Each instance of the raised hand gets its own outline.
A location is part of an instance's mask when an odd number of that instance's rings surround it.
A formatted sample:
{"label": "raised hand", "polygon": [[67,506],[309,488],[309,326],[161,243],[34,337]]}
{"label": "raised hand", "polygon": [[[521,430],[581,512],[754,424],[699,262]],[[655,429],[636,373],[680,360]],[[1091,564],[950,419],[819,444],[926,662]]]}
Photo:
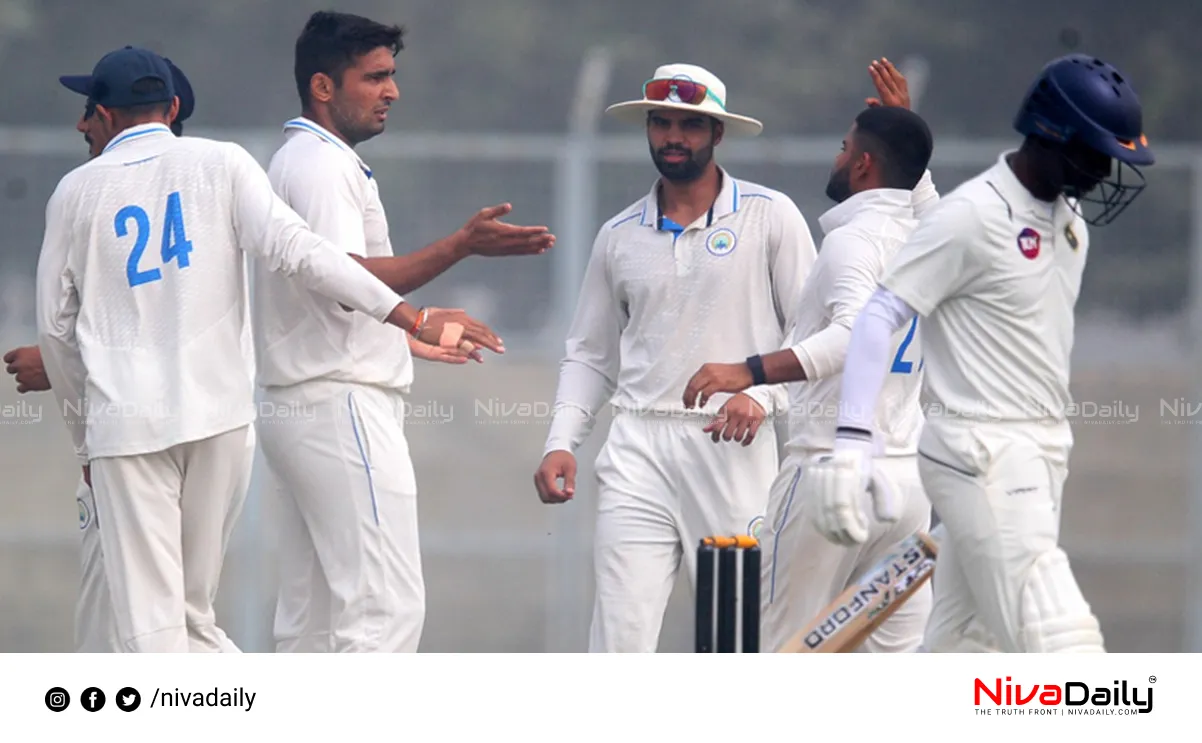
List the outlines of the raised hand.
{"label": "raised hand", "polygon": [[892,106],[910,109],[911,103],[907,82],[905,78],[889,60],[883,58],[879,60],[873,60],[869,67],[870,75],[880,97],[866,99],[866,104],[871,107],[880,106]]}

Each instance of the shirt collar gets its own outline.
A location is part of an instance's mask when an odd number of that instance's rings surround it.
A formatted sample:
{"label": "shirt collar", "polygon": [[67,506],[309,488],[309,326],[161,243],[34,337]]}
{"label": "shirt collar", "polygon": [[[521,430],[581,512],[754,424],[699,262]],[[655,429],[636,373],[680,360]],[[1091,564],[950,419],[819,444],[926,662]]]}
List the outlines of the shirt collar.
{"label": "shirt collar", "polygon": [[859,215],[869,212],[896,218],[913,218],[912,192],[904,189],[878,188],[859,192],[831,208],[819,217],[819,223],[825,234],[854,221]]}
{"label": "shirt collar", "polygon": [[1062,219],[1067,211],[1071,219],[1072,210],[1065,197],[1061,196],[1051,203],[1035,198],[1026,187],[1020,182],[1009,164],[1008,158],[1018,150],[1007,150],[1000,155],[995,165],[987,172],[986,179],[987,184],[994,189],[1003,200],[1012,214],[1016,211],[1054,222]]}
{"label": "shirt collar", "polygon": [[372,171],[353,148],[326,129],[310,119],[302,116],[287,121],[284,126],[285,133],[294,132],[303,132],[323,140],[339,148],[353,158],[356,163],[368,178],[372,178]]}
{"label": "shirt collar", "polygon": [[[722,181],[719,193],[708,211],[693,224],[685,227],[698,226],[710,227],[715,221],[738,211],[740,201],[738,181],[720,167],[718,168]],[[662,216],[659,205],[659,188],[662,179],[657,179],[652,185],[649,193],[644,199],[642,212],[640,216],[640,225],[662,229]],[[704,225],[700,224],[704,219]]]}
{"label": "shirt collar", "polygon": [[164,124],[156,122],[136,125],[126,129],[110,141],[103,150],[102,154],[106,153],[115,148],[119,147],[132,140],[141,139],[158,134],[172,134],[170,128]]}

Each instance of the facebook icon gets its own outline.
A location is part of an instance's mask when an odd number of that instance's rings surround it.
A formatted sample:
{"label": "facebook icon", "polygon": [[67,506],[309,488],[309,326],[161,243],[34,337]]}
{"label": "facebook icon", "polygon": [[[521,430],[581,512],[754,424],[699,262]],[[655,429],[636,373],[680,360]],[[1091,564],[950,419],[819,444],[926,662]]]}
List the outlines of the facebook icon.
{"label": "facebook icon", "polygon": [[105,704],[106,700],[104,692],[100,689],[96,687],[89,687],[82,692],[80,700],[82,705],[87,711],[94,712],[103,708]]}

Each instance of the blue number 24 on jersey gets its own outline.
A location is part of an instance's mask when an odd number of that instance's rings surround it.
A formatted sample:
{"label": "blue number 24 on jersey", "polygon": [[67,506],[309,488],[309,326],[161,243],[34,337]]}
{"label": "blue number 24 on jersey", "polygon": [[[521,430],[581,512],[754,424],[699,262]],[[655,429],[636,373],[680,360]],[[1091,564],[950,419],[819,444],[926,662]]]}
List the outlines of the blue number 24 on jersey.
{"label": "blue number 24 on jersey", "polygon": [[[163,272],[157,267],[139,271],[139,266],[151,234],[151,223],[146,211],[141,206],[129,205],[118,210],[114,220],[116,236],[123,238],[129,235],[129,222],[134,222],[136,229],[134,245],[128,257],[126,270],[130,287],[161,280]],[[189,254],[192,250],[192,243],[187,239],[179,191],[168,194],[160,253],[161,263],[165,265],[175,259],[180,269],[190,266]]]}

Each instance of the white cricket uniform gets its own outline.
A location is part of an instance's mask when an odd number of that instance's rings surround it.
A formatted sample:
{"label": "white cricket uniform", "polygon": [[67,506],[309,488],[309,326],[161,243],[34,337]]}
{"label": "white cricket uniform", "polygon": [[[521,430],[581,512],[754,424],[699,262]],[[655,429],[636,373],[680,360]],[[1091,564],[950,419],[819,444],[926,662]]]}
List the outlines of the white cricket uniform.
{"label": "white cricket uniform", "polygon": [[[264,406],[257,425],[282,514],[276,528],[280,541],[280,585],[275,621],[275,638],[279,652],[417,652],[425,617],[425,592],[419,546],[416,480],[404,431],[404,395],[413,379],[413,363],[404,331],[343,310],[337,304],[282,276],[256,269],[253,300],[259,370]],[[385,212],[370,170],[350,147],[312,121],[300,117],[285,124],[285,141],[272,159],[268,173],[278,195],[307,220],[312,229],[351,253],[368,257],[393,256]]]}
{"label": "white cricket uniform", "polygon": [[[1066,417],[1075,307],[1089,246],[1086,225],[1063,197],[1051,203],[1036,200],[1015,177],[1004,154],[993,167],[946,195],[899,251],[857,325],[847,360],[845,399],[863,400],[877,385],[883,353],[877,347],[886,327],[896,328],[918,313],[924,329],[926,423],[919,444],[921,481],[945,529],[934,586],[934,606],[924,645],[931,651],[1077,652],[1104,651],[1099,625],[1074,578],[1066,555],[1058,546],[1060,503],[1073,438]],[[850,409],[840,424],[865,427]]]}
{"label": "white cricket uniform", "polygon": [[[700,411],[683,409],[682,394],[692,374],[706,362],[740,362],[757,353],[781,347],[817,251],[807,225],[795,204],[785,194],[724,174],[722,187],[712,208],[683,230],[660,215],[656,187],[602,228],[596,237],[561,369],[554,416],[545,449],[574,452],[593,427],[596,413],[608,399],[617,413],[596,466],[599,489],[594,555],[596,595],[589,647],[594,652],[655,652],[663,616],[683,556],[690,582],[695,581],[696,545],[705,536],[747,534],[762,519],[779,458],[772,420],[765,420],[751,446],[713,441],[703,430],[730,395],[717,395]],[[748,392],[772,417],[785,409],[786,393],[781,385],[755,387]]]}
{"label": "white cricket uniform", "polygon": [[[798,484],[811,457],[832,451],[839,412],[841,373],[853,322],[876,288],[887,264],[917,224],[914,202],[922,197],[924,205],[938,200],[928,172],[918,190],[874,189],[857,193],[824,213],[819,220],[825,236],[812,273],[803,290],[796,325],[788,343],[805,373],[805,381],[789,384],[789,435],[784,463],[772,487],[767,516],[760,536],[763,547],[761,648],[774,653],[850,585],[909,536],[929,528],[930,508],[919,481],[916,453],[922,418],[920,405],[922,346],[916,319],[893,336],[888,377],[872,417],[882,435],[886,458],[882,463],[903,502],[901,520],[892,524],[876,523],[867,542],[852,549],[829,542],[814,529],[814,503],[798,496]],[[930,585],[924,585],[862,647],[871,651],[912,652],[920,646],[931,604]]]}
{"label": "white cricket uniform", "polygon": [[382,321],[402,299],[332,245],[312,233],[298,216],[274,195],[266,174],[245,150],[234,144],[174,135],[161,123],[131,127],[113,140],[102,154],[63,177],[47,205],[45,236],[37,272],[37,320],[44,365],[81,463],[90,465],[104,566],[120,650],[140,652],[237,650],[214,620],[213,604],[229,535],[245,497],[254,451],[253,351],[247,297],[245,252],[265,257],[272,266]]}

